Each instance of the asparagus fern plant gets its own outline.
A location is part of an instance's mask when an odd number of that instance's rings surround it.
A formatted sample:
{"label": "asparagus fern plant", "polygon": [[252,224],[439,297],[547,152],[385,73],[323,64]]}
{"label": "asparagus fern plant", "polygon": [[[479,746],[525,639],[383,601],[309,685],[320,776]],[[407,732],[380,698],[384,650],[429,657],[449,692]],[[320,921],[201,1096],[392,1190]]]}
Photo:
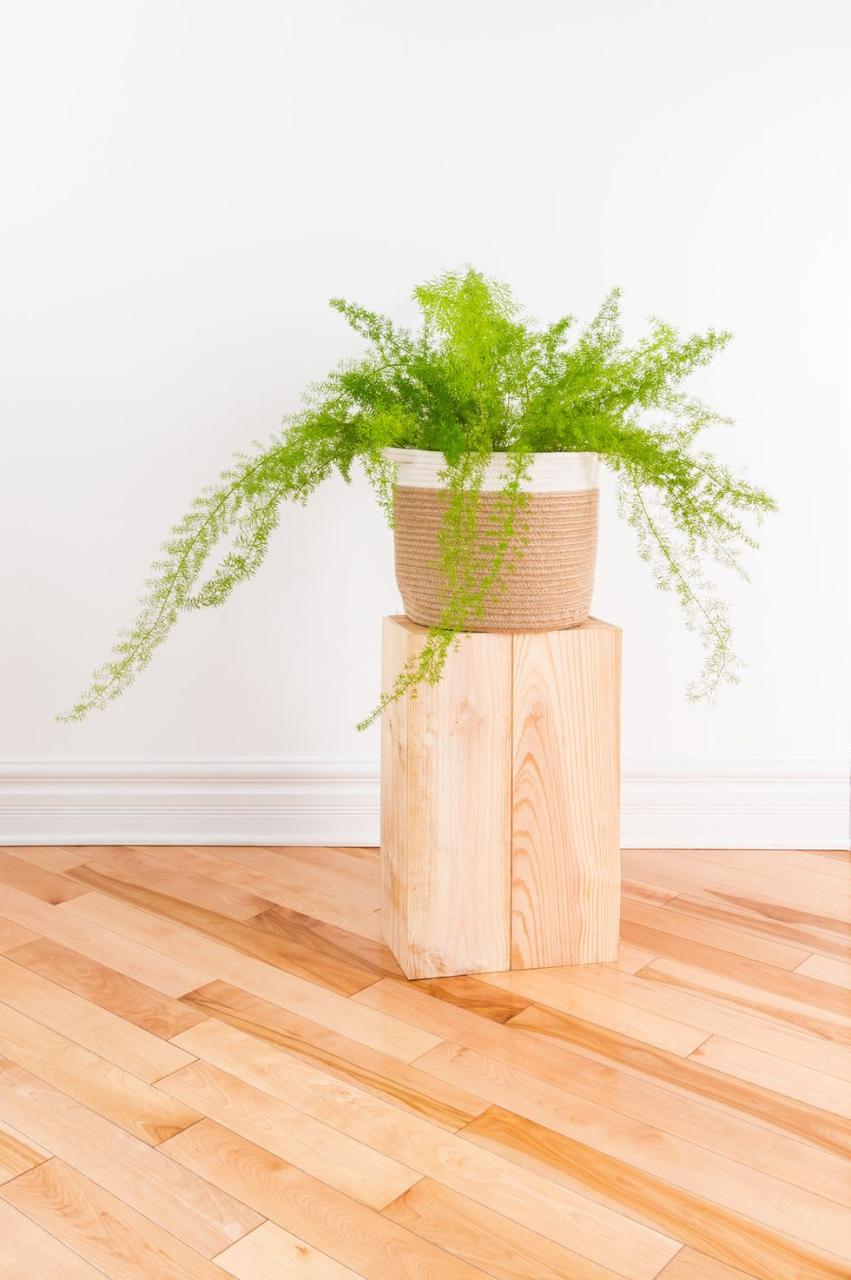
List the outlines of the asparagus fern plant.
{"label": "asparagus fern plant", "polygon": [[[335,469],[348,481],[356,461],[362,464],[388,519],[392,519],[393,469],[382,453],[387,446],[441,451],[448,499],[440,545],[449,598],[440,625],[432,629],[421,652],[360,727],[364,727],[406,690],[439,680],[449,648],[522,559],[523,481],[530,456],[537,451],[593,451],[617,476],[621,512],[637,534],[639,555],[651,565],[658,587],[677,594],[688,626],[699,633],[704,646],[704,666],[688,692],[695,698],[710,697],[720,684],[738,679],[729,618],[703,567],[707,559],[745,575],[738,557],[743,547],[756,545],[747,525],[774,508],[774,502],[699,446],[698,438],[707,427],[726,421],[682,389],[688,375],[726,346],[731,334],[711,330],[686,338],[658,319],[635,346],[626,345],[619,317],[619,292],[611,292],[596,315],[575,337],[572,315],[540,328],[525,319],[507,287],[471,269],[426,282],[413,292],[423,318],[417,333],[396,326],[390,319],[338,298],[330,303],[367,343],[362,359],[342,364],[306,395],[303,406],[268,443],[238,457],[173,528],[153,568],[136,622],[120,636],[108,661],[95,672],[90,687],[62,719],[76,720],[120,695],[143,669],[184,611],[221,605],[238,583],[252,576],[263,562],[285,501],[304,503]],[[493,451],[507,451],[510,461],[495,532],[484,549],[475,537],[477,504],[485,463]],[[219,562],[207,571],[215,551]]]}

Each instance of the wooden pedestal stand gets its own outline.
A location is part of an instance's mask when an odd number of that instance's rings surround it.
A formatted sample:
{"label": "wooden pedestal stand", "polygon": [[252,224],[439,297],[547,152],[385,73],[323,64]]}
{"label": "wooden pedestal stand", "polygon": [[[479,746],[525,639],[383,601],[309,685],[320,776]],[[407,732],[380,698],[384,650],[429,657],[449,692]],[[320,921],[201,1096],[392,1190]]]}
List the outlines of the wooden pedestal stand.
{"label": "wooden pedestal stand", "polygon": [[[381,782],[382,846],[382,935],[409,978],[616,960],[619,924],[619,765],[620,629],[591,618],[575,629],[540,633],[477,633],[465,637],[449,657],[442,681],[392,705],[383,716]],[[400,669],[423,642],[427,630],[400,616],[383,620],[383,688],[391,688]]]}

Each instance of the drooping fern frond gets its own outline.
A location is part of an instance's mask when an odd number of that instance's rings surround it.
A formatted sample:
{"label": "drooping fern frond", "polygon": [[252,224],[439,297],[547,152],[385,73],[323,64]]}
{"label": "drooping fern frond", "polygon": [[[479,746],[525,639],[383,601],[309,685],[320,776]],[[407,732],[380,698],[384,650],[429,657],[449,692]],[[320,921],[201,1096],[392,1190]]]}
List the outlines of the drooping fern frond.
{"label": "drooping fern frond", "polygon": [[[440,451],[445,459],[446,508],[439,546],[447,599],[439,626],[430,630],[421,649],[361,728],[397,698],[439,678],[453,644],[522,562],[524,481],[532,452],[594,451],[618,478],[621,512],[637,533],[639,554],[649,563],[659,588],[674,592],[705,649],[704,669],[690,692],[703,698],[737,674],[729,620],[705,567],[707,561],[743,574],[740,551],[756,545],[749,526],[775,507],[768,495],[725,467],[697,443],[703,430],[725,420],[682,391],[686,378],[721,352],[731,335],[713,330],[683,338],[673,326],[656,319],[634,347],[624,341],[617,289],[608,294],[594,318],[574,337],[571,315],[542,328],[525,319],[507,287],[470,269],[446,274],[414,290],[424,320],[418,333],[397,326],[390,318],[339,298],[331,304],[366,342],[364,356],[340,365],[306,394],[304,408],[269,444],[236,461],[174,527],[154,568],[137,618],[65,719],[81,719],[91,708],[102,708],[131,684],[184,611],[221,605],[237,584],[254,575],[265,557],[284,502],[305,502],[333,470],[348,480],[356,463],[361,463],[387,517],[392,521],[393,469],[383,453],[389,447]],[[486,460],[496,451],[508,453],[509,466],[496,509],[484,524],[479,499]]]}

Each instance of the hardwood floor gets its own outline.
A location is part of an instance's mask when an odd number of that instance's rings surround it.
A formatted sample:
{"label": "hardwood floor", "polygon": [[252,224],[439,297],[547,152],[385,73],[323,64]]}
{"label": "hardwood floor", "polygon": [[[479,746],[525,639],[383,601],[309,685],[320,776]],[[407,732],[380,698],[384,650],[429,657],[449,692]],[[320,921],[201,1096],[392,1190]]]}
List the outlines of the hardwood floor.
{"label": "hardwood floor", "polygon": [[656,1280],[813,1280],[851,1276],[851,855],[827,851],[625,851],[620,960],[608,965],[518,971],[408,983],[380,939],[377,855],[364,849],[9,847],[0,849],[0,1280],[284,1280]]}

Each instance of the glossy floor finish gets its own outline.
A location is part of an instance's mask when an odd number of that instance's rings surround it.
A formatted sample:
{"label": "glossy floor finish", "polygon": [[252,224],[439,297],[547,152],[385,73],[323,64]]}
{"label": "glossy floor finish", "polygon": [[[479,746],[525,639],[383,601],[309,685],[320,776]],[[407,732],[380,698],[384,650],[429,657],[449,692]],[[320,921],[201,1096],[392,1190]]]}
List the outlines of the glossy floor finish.
{"label": "glossy floor finish", "polygon": [[851,1276],[851,861],[846,853],[778,851],[626,851],[620,963],[407,983],[379,939],[377,858],[374,851],[350,849],[44,847],[0,849],[0,1280],[285,1280],[474,1280],[654,1280],[793,1280]]}

